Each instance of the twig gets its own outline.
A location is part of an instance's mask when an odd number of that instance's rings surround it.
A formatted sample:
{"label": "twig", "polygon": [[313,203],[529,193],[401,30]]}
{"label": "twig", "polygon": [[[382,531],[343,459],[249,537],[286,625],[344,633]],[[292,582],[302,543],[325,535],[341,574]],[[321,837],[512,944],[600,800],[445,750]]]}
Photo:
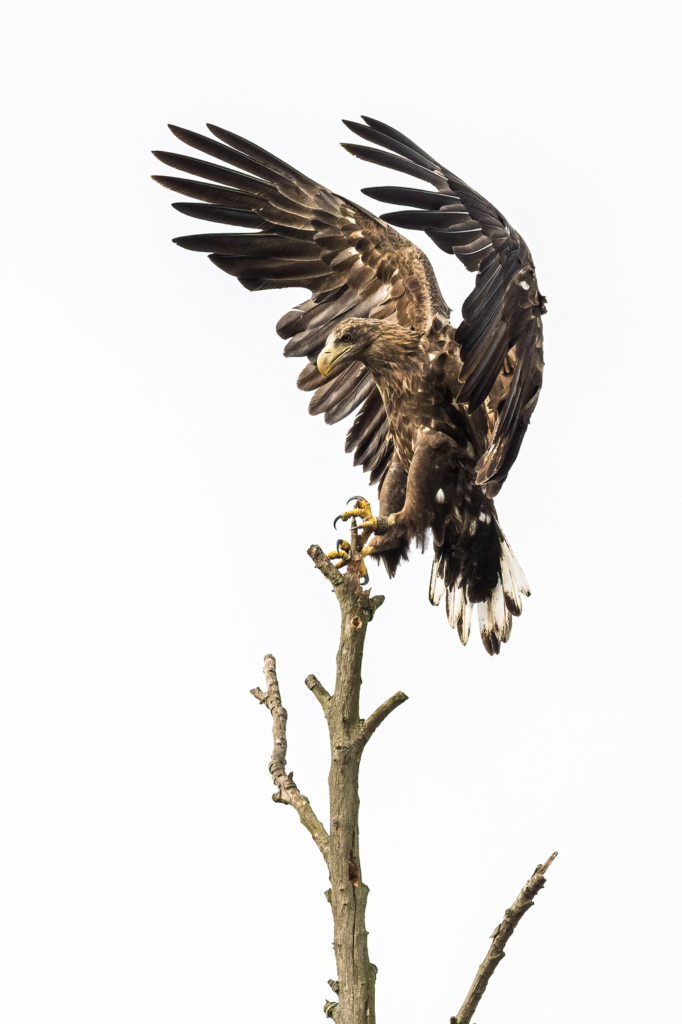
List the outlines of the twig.
{"label": "twig", "polygon": [[379,726],[394,709],[398,707],[409,698],[405,693],[398,691],[373,712],[365,722],[363,732],[365,744]]}
{"label": "twig", "polygon": [[301,793],[293,780],[293,772],[286,774],[286,754],[287,748],[286,731],[287,713],[282,704],[276,672],[275,658],[271,655],[265,655],[263,671],[268,685],[267,693],[258,688],[250,691],[259,702],[266,705],[272,714],[273,726],[274,747],[269,769],[274,783],[278,790],[273,796],[273,801],[291,805],[299,815],[301,822],[310,833],[328,865],[329,859],[329,835],[311,808],[308,798]]}
{"label": "twig", "polygon": [[491,937],[493,941],[483,962],[480,966],[473,983],[457,1015],[450,1019],[450,1024],[469,1024],[490,979],[499,962],[505,955],[504,948],[521,918],[533,904],[533,899],[545,884],[545,874],[557,855],[555,851],[543,865],[539,865],[510,908],[505,911],[504,920],[496,928]]}

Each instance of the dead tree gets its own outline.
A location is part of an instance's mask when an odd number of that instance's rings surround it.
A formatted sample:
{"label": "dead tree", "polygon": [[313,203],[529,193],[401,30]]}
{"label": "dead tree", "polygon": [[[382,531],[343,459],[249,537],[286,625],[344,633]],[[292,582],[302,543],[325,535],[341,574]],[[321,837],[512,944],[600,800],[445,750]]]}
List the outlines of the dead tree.
{"label": "dead tree", "polygon": [[[289,804],[298,812],[301,822],[311,834],[329,870],[331,886],[326,895],[332,908],[337,979],[328,983],[339,999],[325,1003],[324,1013],[338,1024],[375,1024],[375,990],[376,968],[369,959],[365,913],[369,890],[362,876],[358,828],[359,804],[358,778],[362,752],[374,732],[393,710],[409,698],[399,690],[365,720],[360,718],[361,668],[366,629],[384,600],[382,596],[371,597],[359,584],[360,560],[352,556],[344,576],[329,560],[316,544],[307,552],[324,577],[331,583],[341,610],[341,634],[337,657],[336,685],[333,695],[311,674],[305,682],[322,707],[328,727],[331,747],[329,832],[315,814],[307,797],[302,794],[286,769],[286,731],[287,713],[282,704],[274,657],[266,654],[264,668],[267,691],[257,688],[250,691],[272,713],[274,748],[269,768],[276,790],[274,802]],[[491,936],[491,945],[457,1014],[450,1018],[450,1024],[469,1024],[495,968],[505,954],[505,946],[522,916],[533,904],[533,899],[545,883],[545,873],[557,854],[553,853],[545,863],[538,866]],[[356,532],[352,530],[352,553],[357,551]]]}

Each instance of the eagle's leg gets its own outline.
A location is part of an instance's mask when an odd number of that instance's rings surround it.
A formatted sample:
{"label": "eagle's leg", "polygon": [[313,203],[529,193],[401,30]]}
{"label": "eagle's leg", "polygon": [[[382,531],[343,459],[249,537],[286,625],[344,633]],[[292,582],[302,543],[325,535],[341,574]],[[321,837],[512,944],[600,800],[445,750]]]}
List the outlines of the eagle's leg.
{"label": "eagle's leg", "polygon": [[[441,503],[445,504],[445,494],[449,491],[457,448],[448,436],[437,431],[429,431],[421,434],[416,445],[408,475],[399,464],[392,465],[382,488],[382,514],[389,511],[389,501],[393,508],[383,521],[389,525],[386,530],[375,531],[375,536],[362,549],[362,555],[382,556],[391,575],[402,557],[406,557],[409,544],[416,538],[424,536],[433,523],[433,509]],[[386,496],[386,508],[384,504],[384,488],[391,483],[392,472],[396,478]]]}

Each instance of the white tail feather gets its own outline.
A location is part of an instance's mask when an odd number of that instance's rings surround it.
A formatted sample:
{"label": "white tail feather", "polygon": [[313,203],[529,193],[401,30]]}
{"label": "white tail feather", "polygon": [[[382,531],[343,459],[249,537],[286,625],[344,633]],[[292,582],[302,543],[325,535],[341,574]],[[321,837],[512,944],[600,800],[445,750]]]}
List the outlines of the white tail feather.
{"label": "white tail feather", "polygon": [[510,570],[515,579],[521,593],[526,596],[530,596],[531,592],[528,582],[522,569],[506,537],[500,530],[502,541],[502,547],[505,562],[509,563]]}
{"label": "white tail feather", "polygon": [[445,590],[445,586],[443,578],[438,573],[438,568],[439,562],[435,557],[432,564],[429,594],[429,598],[432,605],[438,606]]}
{"label": "white tail feather", "polygon": [[496,654],[499,650],[499,644],[507,641],[510,635],[512,622],[511,614],[505,603],[505,593],[502,585],[499,581],[490,598],[486,601],[477,604],[479,629],[483,643],[487,650],[493,649]]}
{"label": "white tail feather", "polygon": [[463,611],[457,623],[458,633],[463,646],[467,644],[470,634],[473,606],[464,592],[463,588],[459,588],[459,592],[462,596]]}
{"label": "white tail feather", "polygon": [[446,590],[446,609],[448,621],[451,628],[456,629],[463,645],[467,644],[470,633],[473,605],[468,600],[463,588],[458,581],[454,588]]}
{"label": "white tail feather", "polygon": [[522,610],[522,595],[530,596],[530,589],[524,574],[506,538],[502,534],[502,547],[501,570],[502,585],[507,606],[512,615],[519,616]]}

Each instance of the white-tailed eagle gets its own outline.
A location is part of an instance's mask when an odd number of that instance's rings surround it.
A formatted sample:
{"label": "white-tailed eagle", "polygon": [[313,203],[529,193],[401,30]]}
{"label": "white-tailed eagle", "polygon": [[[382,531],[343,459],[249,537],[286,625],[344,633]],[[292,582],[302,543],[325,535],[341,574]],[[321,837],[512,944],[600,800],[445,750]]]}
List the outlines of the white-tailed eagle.
{"label": "white-tailed eagle", "polygon": [[[475,604],[484,647],[493,655],[510,636],[512,617],[521,613],[521,594],[529,594],[527,582],[498,522],[493,500],[516,458],[539,395],[543,368],[541,315],[546,311],[527,244],[495,207],[402,134],[371,117],[363,123],[344,122],[357,136],[381,148],[344,144],[354,157],[409,174],[430,184],[436,191],[397,187],[363,189],[370,198],[411,208],[377,217],[356,204],[334,194],[257,145],[211,124],[212,138],[171,126],[174,135],[212,160],[156,151],[161,162],[194,178],[155,176],[155,181],[197,202],[174,203],[175,209],[194,218],[249,230],[188,235],[173,240],[184,248],[209,253],[211,261],[251,291],[292,286],[309,288],[312,297],[284,315],[277,324],[277,333],[287,341],[283,354],[307,358],[297,386],[313,393],[308,410],[333,424],[359,409],[346,440],[346,449],[379,486],[380,516],[374,518],[366,502],[353,511],[364,518],[365,554],[380,557],[391,576],[415,539],[423,545],[430,530],[435,548],[429,598],[436,605],[445,594],[448,621],[466,644]],[[445,252],[455,254],[476,277],[475,288],[462,307],[462,323],[455,329],[428,258],[395,228],[421,229]]]}

